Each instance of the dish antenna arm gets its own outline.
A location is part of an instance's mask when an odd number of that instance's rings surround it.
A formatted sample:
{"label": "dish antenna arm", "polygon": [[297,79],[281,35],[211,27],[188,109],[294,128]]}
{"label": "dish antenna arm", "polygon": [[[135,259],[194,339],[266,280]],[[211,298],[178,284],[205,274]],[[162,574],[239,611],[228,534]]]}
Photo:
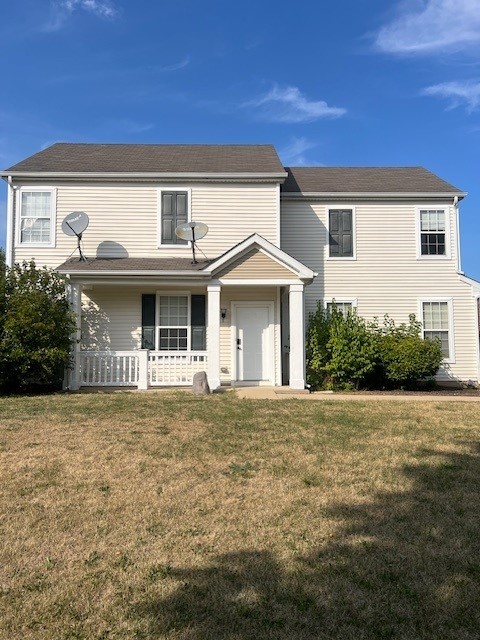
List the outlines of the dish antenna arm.
{"label": "dish antenna arm", "polygon": [[65,224],[70,228],[77,238],[77,248],[79,252],[79,261],[81,262],[85,262],[88,260],[87,259],[83,253],[81,246],[82,234],[83,233],[77,233],[69,223],[66,219]]}

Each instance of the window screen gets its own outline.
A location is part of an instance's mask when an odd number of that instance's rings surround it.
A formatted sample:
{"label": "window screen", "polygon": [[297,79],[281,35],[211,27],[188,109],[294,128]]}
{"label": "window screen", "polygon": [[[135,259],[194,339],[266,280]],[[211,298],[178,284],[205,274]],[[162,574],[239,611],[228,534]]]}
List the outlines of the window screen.
{"label": "window screen", "polygon": [[21,191],[20,219],[20,243],[49,244],[51,240],[52,195],[52,193],[47,191]]}
{"label": "window screen", "polygon": [[423,330],[424,338],[434,340],[436,339],[440,341],[442,352],[445,357],[449,357],[450,353],[449,340],[449,323],[448,302],[423,302]]}

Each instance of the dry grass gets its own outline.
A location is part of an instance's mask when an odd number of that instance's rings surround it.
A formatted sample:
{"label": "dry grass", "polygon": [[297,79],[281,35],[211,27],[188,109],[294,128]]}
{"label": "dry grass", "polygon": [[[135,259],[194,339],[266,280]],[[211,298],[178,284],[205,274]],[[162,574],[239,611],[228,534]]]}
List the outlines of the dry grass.
{"label": "dry grass", "polygon": [[313,639],[480,639],[480,454],[479,445],[480,404],[366,402],[238,401],[233,394],[200,398],[184,394],[111,394],[0,399],[0,638],[25,640],[176,639],[188,640]]}

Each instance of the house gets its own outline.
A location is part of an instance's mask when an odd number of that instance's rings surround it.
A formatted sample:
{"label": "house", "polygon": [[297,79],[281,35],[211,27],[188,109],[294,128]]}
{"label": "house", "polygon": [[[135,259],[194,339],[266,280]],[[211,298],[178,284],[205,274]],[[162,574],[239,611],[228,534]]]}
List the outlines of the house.
{"label": "house", "polygon": [[[295,389],[305,388],[305,323],[319,301],[328,306],[334,301],[344,310],[354,307],[366,319],[387,314],[399,323],[413,313],[422,321],[424,336],[440,338],[445,359],[438,376],[440,381],[479,381],[478,305],[480,284],[461,273],[459,241],[459,203],[466,194],[422,167],[283,167],[272,145],[55,144],[7,169],[1,174],[8,184],[6,256],[9,263],[30,259],[57,270],[69,278],[72,304],[78,317],[78,343],[69,387],[131,385],[140,387],[189,384],[195,372],[206,370],[212,390],[223,384],[288,384]],[[86,211],[90,221],[82,239],[86,261],[79,261],[75,239],[61,232],[62,219],[74,211]],[[197,242],[196,264],[192,264],[191,243],[177,236],[174,228],[191,220],[206,223],[209,232]]]}

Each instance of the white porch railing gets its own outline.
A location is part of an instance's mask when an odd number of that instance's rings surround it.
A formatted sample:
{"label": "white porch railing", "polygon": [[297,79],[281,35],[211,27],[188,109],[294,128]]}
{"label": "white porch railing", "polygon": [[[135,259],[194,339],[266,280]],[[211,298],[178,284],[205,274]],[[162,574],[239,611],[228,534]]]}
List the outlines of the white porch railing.
{"label": "white porch railing", "polygon": [[80,386],[137,386],[139,379],[139,361],[138,352],[132,351],[80,351],[78,354],[78,378]]}
{"label": "white porch railing", "polygon": [[194,374],[198,372],[207,370],[207,352],[203,351],[179,351],[175,352],[169,351],[150,351],[148,358],[148,381],[150,386],[173,386],[188,385],[192,384]]}
{"label": "white porch railing", "polygon": [[195,373],[207,370],[207,351],[167,351],[159,352],[143,350],[137,351],[78,351],[77,356],[77,366],[76,373],[79,386],[136,386],[144,390],[150,386],[187,386],[191,384]]}

